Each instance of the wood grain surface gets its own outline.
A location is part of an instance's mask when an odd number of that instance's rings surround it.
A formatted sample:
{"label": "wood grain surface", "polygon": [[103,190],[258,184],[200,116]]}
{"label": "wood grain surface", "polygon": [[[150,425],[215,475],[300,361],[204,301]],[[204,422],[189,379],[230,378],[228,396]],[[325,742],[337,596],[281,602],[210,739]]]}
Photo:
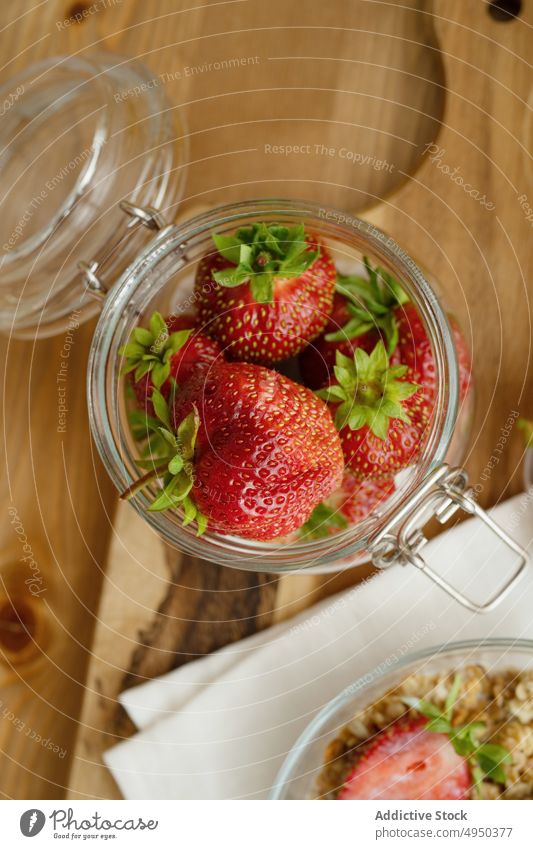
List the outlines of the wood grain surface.
{"label": "wood grain surface", "polygon": [[[141,0],[33,3],[27,0],[1,8],[3,79],[30,62],[50,55],[107,49],[144,60],[188,125],[190,158],[182,217],[200,206],[257,196],[293,196],[320,200],[361,214],[386,229],[429,270],[471,338],[477,387],[477,413],[466,464],[487,505],[520,489],[520,441],[514,432],[488,474],[486,470],[508,416],[516,411],[533,416],[531,360],[531,227],[522,197],[531,185],[530,65],[531,7],[515,20],[496,22],[482,0],[330,1],[326,3],[241,0],[212,3]],[[85,366],[91,331],[78,329],[69,372],[70,408],[67,433],[56,439],[57,406],[54,391],[61,338],[36,344],[4,340],[4,475],[1,496],[5,512],[0,610],[0,751],[0,791],[5,797],[116,797],[119,792],[101,761],[102,750],[132,731],[115,700],[121,690],[285,617],[365,575],[361,569],[334,576],[271,577],[234,572],[187,558],[167,549],[127,506],[121,506],[114,517],[115,498],[89,444],[84,395]],[[34,551],[46,591],[30,598],[21,576],[20,525]],[[285,156],[279,145],[300,148]],[[59,752],[43,748],[49,739]]]}

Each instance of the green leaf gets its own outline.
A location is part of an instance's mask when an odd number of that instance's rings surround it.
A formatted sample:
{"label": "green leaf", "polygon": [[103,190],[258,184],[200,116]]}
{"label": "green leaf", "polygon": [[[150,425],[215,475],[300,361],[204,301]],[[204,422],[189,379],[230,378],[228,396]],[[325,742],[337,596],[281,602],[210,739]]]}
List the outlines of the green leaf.
{"label": "green leaf", "polygon": [[384,413],[377,411],[369,423],[370,430],[380,439],[384,441],[387,439],[388,435],[390,421],[389,416]]}
{"label": "green leaf", "polygon": [[173,452],[177,451],[178,447],[178,443],[176,438],[172,432],[166,428],[158,427],[158,431],[172,451]]}
{"label": "green leaf", "polygon": [[406,704],[425,716],[429,718],[440,718],[442,714],[440,710],[436,706],[429,702],[419,698],[405,696],[401,698]]}
{"label": "green leaf", "polygon": [[208,518],[202,513],[198,512],[196,517],[197,529],[197,537],[201,536],[204,534],[208,524]]}
{"label": "green leaf", "polygon": [[182,506],[184,511],[184,515],[183,526],[187,525],[194,520],[198,513],[197,508],[195,504],[189,496],[186,496],[183,500]]}
{"label": "green leaf", "polygon": [[[372,265],[366,256],[364,262],[367,273],[367,278],[356,275],[345,276],[337,275],[336,289],[348,302],[348,309],[351,315],[360,318],[361,322],[367,325],[366,330],[357,333],[357,325],[353,325],[350,320],[344,329],[348,338],[356,338],[354,331],[359,335],[373,328],[381,332],[386,341],[387,352],[390,356],[395,351],[399,340],[397,323],[394,310],[400,305],[406,303],[409,299],[397,280],[381,267]],[[343,337],[340,330],[332,341],[342,341]]]}
{"label": "green leaf", "polygon": [[353,318],[344,325],[343,328],[335,332],[332,332],[325,335],[325,340],[329,342],[340,342],[356,338],[373,329],[373,324],[363,322],[358,318]]}
{"label": "green leaf", "polygon": [[183,470],[184,462],[183,457],[179,454],[177,454],[168,462],[168,470],[172,475],[176,475]]}
{"label": "green leaf", "polygon": [[174,497],[182,501],[191,491],[193,484],[192,478],[184,471],[178,474],[174,479],[175,483],[174,484],[173,493]]}
{"label": "green leaf", "polygon": [[369,367],[376,371],[385,371],[388,367],[388,359],[385,347],[381,339],[376,345],[370,355],[369,362]]}
{"label": "green leaf", "polygon": [[185,460],[193,458],[197,434],[200,424],[200,420],[197,408],[195,406],[193,410],[180,424],[177,431],[177,437],[180,447],[182,455]]}
{"label": "green leaf", "polygon": [[158,312],[154,312],[149,320],[149,328],[153,338],[152,340],[155,344],[160,337],[168,338],[168,329],[162,315]]}
{"label": "green leaf", "polygon": [[166,345],[166,349],[165,353],[171,355],[175,353],[183,347],[189,339],[194,330],[192,328],[183,330],[176,331],[169,336]]}
{"label": "green leaf", "polygon": [[452,712],[458,697],[460,691],[462,680],[461,676],[458,672],[455,676],[452,686],[447,696],[445,704],[445,712],[449,719],[451,718]]}
{"label": "green leaf", "polygon": [[139,343],[134,341],[130,341],[119,349],[119,354],[124,357],[135,360],[141,359],[145,352],[145,348]]}
{"label": "green leaf", "polygon": [[352,403],[348,401],[340,405],[335,412],[335,425],[338,430],[342,430],[348,423],[349,419],[352,409]]}
{"label": "green leaf", "polygon": [[131,370],[135,369],[135,373],[134,377],[136,382],[142,379],[153,367],[153,362],[142,360],[136,368],[133,363]]}
{"label": "green leaf", "polygon": [[364,411],[360,407],[356,407],[350,414],[348,420],[348,425],[351,430],[357,430],[363,427],[367,422],[367,418]]}
{"label": "green leaf", "polygon": [[260,303],[271,303],[273,299],[273,285],[272,276],[265,274],[257,274],[251,281],[251,290],[254,300]]}
{"label": "green leaf", "polygon": [[354,374],[353,369],[348,369],[338,365],[334,365],[334,374],[341,388],[346,387],[350,387],[354,382]]}
{"label": "green leaf", "polygon": [[156,389],[160,389],[170,375],[170,364],[167,362],[157,362],[152,365],[151,376],[152,382]]}
{"label": "green leaf", "polygon": [[180,503],[180,499],[164,490],[152,503],[148,508],[148,512],[159,512],[178,507]]}
{"label": "green leaf", "polygon": [[153,343],[154,339],[151,332],[143,327],[138,327],[133,330],[133,337],[134,341],[140,344],[141,346],[146,347],[150,346]]}
{"label": "green leaf", "polygon": [[169,408],[166,401],[158,389],[154,389],[151,398],[156,415],[159,419],[164,424],[170,429],[171,428]]}
{"label": "green leaf", "polygon": [[340,530],[345,529],[348,525],[346,518],[336,509],[333,508],[321,501],[314,509],[309,518],[301,527],[299,531],[299,536],[315,539],[323,538],[330,536],[331,530]]}
{"label": "green leaf", "polygon": [[345,390],[340,386],[336,384],[334,384],[316,391],[315,394],[320,398],[328,402],[335,401],[343,401],[347,400]]}
{"label": "green leaf", "polygon": [[250,270],[245,271],[239,267],[235,267],[213,272],[213,278],[218,284],[226,288],[233,288],[243,284],[245,282],[252,276],[253,272]]}
{"label": "green leaf", "polygon": [[240,239],[234,236],[222,236],[217,234],[213,234],[212,237],[218,252],[226,259],[238,266],[240,259],[240,254],[242,243]]}

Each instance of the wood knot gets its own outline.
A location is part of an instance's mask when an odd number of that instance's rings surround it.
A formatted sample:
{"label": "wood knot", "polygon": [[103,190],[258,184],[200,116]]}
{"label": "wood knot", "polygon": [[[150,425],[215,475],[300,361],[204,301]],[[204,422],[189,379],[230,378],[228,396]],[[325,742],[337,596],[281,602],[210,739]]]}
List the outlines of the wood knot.
{"label": "wood knot", "polygon": [[36,602],[27,600],[21,597],[4,597],[0,602],[0,651],[8,662],[13,663],[23,662],[40,651],[41,630],[40,619],[36,606]]}

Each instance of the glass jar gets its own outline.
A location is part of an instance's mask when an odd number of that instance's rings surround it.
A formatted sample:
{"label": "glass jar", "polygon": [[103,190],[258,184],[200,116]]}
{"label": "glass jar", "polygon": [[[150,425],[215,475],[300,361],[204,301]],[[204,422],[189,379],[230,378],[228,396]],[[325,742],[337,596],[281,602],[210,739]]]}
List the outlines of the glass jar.
{"label": "glass jar", "polygon": [[[371,560],[381,569],[396,563],[416,565],[463,604],[475,611],[490,609],[509,591],[526,564],[526,555],[473,500],[464,470],[448,466],[459,461],[465,447],[472,396],[460,400],[457,359],[453,332],[437,293],[410,257],[379,229],[346,213],[310,203],[280,200],[261,200],[222,207],[177,225],[166,224],[180,194],[182,182],[183,133],[175,135],[160,89],[143,67],[117,57],[99,56],[91,60],[60,59],[29,70],[10,85],[12,104],[1,126],[6,136],[0,165],[9,176],[2,202],[6,251],[2,257],[3,284],[0,293],[0,327],[20,335],[50,334],[66,324],[75,309],[84,318],[102,308],[90,351],[88,371],[88,407],[93,436],[108,473],[119,491],[125,491],[141,477],[135,458],[138,452],[130,430],[119,351],[135,328],[155,309],[166,315],[194,304],[193,283],[195,266],[210,246],[212,231],[224,234],[252,221],[301,222],[327,244],[338,266],[359,262],[364,255],[396,277],[418,312],[432,346],[436,372],[436,396],[429,431],[417,462],[403,472],[392,496],[363,521],[325,539],[258,542],[209,532],[199,538],[176,511],[158,513],[146,511],[156,492],[157,482],[131,499],[134,507],[167,542],[195,556],[227,566],[257,571],[281,572],[338,570]],[[438,576],[419,554],[426,538],[422,528],[433,515],[443,522],[459,510],[478,515],[503,539],[520,561],[497,595],[481,603],[468,599]],[[9,236],[17,228],[9,218],[11,186],[24,188],[15,215],[17,223],[43,177],[65,174],[49,195],[45,220],[30,216],[11,246]],[[79,149],[90,151],[72,174],[59,168],[55,157],[73,156]],[[67,140],[58,155],[58,139]],[[12,143],[25,138],[25,145]]]}
{"label": "glass jar", "polygon": [[[147,512],[157,492],[155,484],[134,496],[132,505],[167,542],[195,556],[229,566],[257,571],[292,572],[304,569],[336,570],[368,561],[368,551],[380,569],[398,562],[417,565],[462,603],[474,610],[489,609],[500,599],[501,593],[481,604],[468,600],[429,568],[419,553],[425,538],[421,528],[432,515],[444,522],[459,509],[474,513],[495,527],[471,496],[464,471],[447,465],[464,448],[470,400],[460,405],[457,361],[453,335],[441,302],[415,263],[387,236],[372,225],[341,212],[312,204],[277,200],[261,200],[219,208],[176,226],[164,226],[122,277],[105,303],[94,337],[89,361],[88,396],[90,421],[95,442],[115,486],[123,493],[141,476],[135,459],[139,452],[129,427],[119,351],[128,340],[133,329],[155,310],[170,315],[194,306],[193,282],[195,266],[209,248],[213,231],[223,235],[256,221],[289,223],[303,222],[307,232],[316,234],[338,262],[356,261],[364,255],[394,276],[400,283],[420,315],[432,345],[436,366],[437,395],[430,430],[418,461],[402,477],[401,483],[388,501],[359,524],[325,539],[285,542],[260,542],[208,532],[198,538],[193,528],[183,526],[179,511]],[[520,565],[501,591],[508,591],[527,561],[525,553],[501,531],[497,531],[519,557]],[[449,458],[453,440],[454,457]]]}

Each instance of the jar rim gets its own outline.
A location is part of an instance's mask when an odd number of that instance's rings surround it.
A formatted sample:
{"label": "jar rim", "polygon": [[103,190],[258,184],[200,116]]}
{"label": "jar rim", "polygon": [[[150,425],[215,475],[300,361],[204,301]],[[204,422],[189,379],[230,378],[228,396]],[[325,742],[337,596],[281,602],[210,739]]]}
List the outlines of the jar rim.
{"label": "jar rim", "polygon": [[[95,331],[89,359],[87,388],[90,425],[98,451],[117,489],[124,492],[134,482],[120,447],[124,444],[117,433],[116,423],[119,419],[118,381],[112,379],[113,361],[133,326],[124,334],[125,314],[148,276],[157,265],[180,249],[184,252],[188,245],[223,225],[230,227],[236,222],[259,217],[300,219],[310,223],[311,230],[328,225],[328,236],[335,234],[340,242],[364,242],[365,250],[381,264],[393,268],[416,295],[415,304],[424,313],[437,361],[438,399],[430,433],[424,447],[425,456],[417,480],[410,483],[409,491],[434,468],[443,462],[453,434],[459,403],[458,365],[452,333],[446,314],[421,270],[394,240],[374,225],[348,213],[311,202],[279,199],[258,199],[217,207],[194,218],[167,227],[159,233],[125,272],[108,295]],[[385,503],[382,515],[369,517],[357,526],[357,540],[353,527],[324,539],[279,543],[279,551],[275,541],[267,543],[208,533],[197,539],[185,528],[169,521],[165,513],[147,512],[149,501],[142,492],[130,500],[135,509],[168,543],[201,558],[252,571],[281,572],[328,568],[333,563],[360,556],[370,535],[376,532],[393,515],[398,499]]]}

